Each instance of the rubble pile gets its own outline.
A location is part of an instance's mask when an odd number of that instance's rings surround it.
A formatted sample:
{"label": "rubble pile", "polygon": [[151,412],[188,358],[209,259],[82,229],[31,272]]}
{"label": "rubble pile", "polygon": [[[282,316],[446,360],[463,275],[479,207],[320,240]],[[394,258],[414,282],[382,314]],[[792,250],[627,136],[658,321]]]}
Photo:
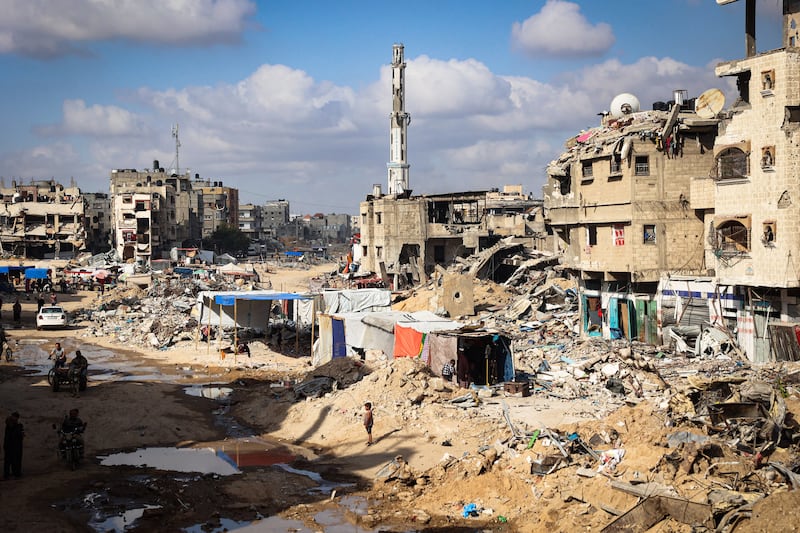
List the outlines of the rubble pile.
{"label": "rubble pile", "polygon": [[[400,454],[375,472],[375,491],[402,511],[371,509],[359,518],[366,526],[410,517],[424,524],[437,518],[474,520],[477,528],[504,521],[528,525],[526,531],[554,530],[568,523],[589,530],[618,531],[645,530],[657,524],[672,531],[706,530],[729,531],[744,520],[767,516],[764,503],[800,486],[800,427],[795,418],[800,415],[800,367],[768,365],[756,369],[738,359],[724,354],[700,358],[641,343],[604,339],[578,340],[570,329],[562,339],[550,330],[547,345],[538,345],[538,331],[517,332],[518,354],[532,369],[517,376],[531,385],[530,410],[556,402],[574,409],[590,409],[585,420],[548,426],[522,422],[512,416],[507,404],[521,399],[502,385],[465,391],[431,374],[426,364],[415,358],[381,359],[367,363],[344,357],[312,371],[299,387],[282,392],[285,401],[306,400],[315,413],[326,413],[324,431],[359,424],[364,401],[372,402],[383,433],[412,432],[441,447],[442,457],[431,469],[416,468],[413,450]],[[452,453],[453,446],[462,443],[465,432],[482,444],[463,453]],[[325,378],[331,386],[312,394],[304,394],[302,387]],[[250,416],[269,417],[266,403]]]}
{"label": "rubble pile", "polygon": [[158,279],[146,289],[135,287],[119,286],[107,292],[99,299],[95,308],[79,310],[74,317],[75,322],[84,322],[87,327],[84,336],[103,337],[113,338],[119,343],[159,349],[165,349],[182,340],[193,340],[196,333],[197,321],[189,315],[195,303],[198,292],[205,290],[236,290],[236,285],[225,280],[204,281],[176,276],[169,276]]}

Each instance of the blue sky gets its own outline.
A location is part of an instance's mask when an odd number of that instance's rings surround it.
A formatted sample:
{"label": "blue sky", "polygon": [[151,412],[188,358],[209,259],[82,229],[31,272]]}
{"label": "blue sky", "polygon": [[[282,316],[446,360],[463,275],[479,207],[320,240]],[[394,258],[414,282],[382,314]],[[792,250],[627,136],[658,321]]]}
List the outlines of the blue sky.
{"label": "blue sky", "polygon": [[[540,197],[545,165],[560,154],[566,137],[594,125],[615,94],[633,92],[646,110],[656,101],[668,101],[674,88],[688,89],[690,97],[716,86],[732,96],[731,80],[714,78],[714,64],[744,55],[744,0],[720,7],[714,0],[545,0],[461,1],[297,0],[0,0],[0,174],[8,186],[12,180],[51,179],[69,183],[71,178],[85,191],[107,191],[111,168],[148,168],[156,158],[165,167],[175,166],[174,123],[180,127],[180,168],[239,188],[242,201],[290,200],[293,213],[354,213],[375,182],[386,188],[392,44],[404,43],[406,63],[406,108],[413,120],[409,130],[410,185],[415,194],[491,188],[516,183]],[[762,51],[780,47],[780,0],[758,0],[757,48]]]}

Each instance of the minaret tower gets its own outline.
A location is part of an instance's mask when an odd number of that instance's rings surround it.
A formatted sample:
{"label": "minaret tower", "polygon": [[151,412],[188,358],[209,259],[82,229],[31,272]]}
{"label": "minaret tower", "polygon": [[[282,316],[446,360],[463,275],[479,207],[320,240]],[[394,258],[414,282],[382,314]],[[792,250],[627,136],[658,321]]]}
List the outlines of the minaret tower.
{"label": "minaret tower", "polygon": [[388,172],[388,194],[399,195],[409,191],[409,165],[407,159],[407,129],[411,122],[411,117],[405,110],[405,78],[404,45],[394,43],[393,48],[392,75],[393,109],[390,118],[390,160],[387,164]]}

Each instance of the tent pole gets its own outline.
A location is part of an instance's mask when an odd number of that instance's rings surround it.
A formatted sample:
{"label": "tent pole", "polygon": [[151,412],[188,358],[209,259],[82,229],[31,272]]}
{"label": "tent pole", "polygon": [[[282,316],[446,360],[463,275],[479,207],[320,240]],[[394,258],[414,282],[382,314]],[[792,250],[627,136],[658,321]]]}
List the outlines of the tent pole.
{"label": "tent pole", "polygon": [[313,354],[314,336],[315,330],[314,332],[315,322],[315,300],[316,299],[312,298],[311,321],[311,329],[310,327],[311,332],[310,336],[311,340],[310,349],[310,354],[313,360]]}
{"label": "tent pole", "polygon": [[222,359],[221,339],[222,329],[222,315],[221,311],[222,307],[222,305],[220,302],[219,307],[219,323],[217,337],[217,349],[220,355],[220,359]]}
{"label": "tent pole", "polygon": [[206,341],[207,347],[207,354],[208,356],[210,352],[210,348],[211,338],[210,340],[211,330],[210,328],[211,324],[211,311],[213,311],[213,296],[210,300],[210,312],[208,320],[209,322],[209,326],[208,333]]}
{"label": "tent pole", "polygon": [[195,352],[199,351],[198,350],[198,346],[201,328],[203,306],[201,305],[200,311],[199,315],[198,326],[196,333],[195,344]]}
{"label": "tent pole", "polygon": [[295,354],[298,354],[299,350],[299,333],[300,333],[297,309],[297,299],[292,301],[293,312],[295,320],[295,338],[296,336],[295,343]]}
{"label": "tent pole", "polygon": [[269,332],[270,322],[270,318],[273,300],[266,300],[269,302],[268,306],[267,317],[266,328],[265,330],[267,337],[266,336],[267,346],[269,346],[269,338],[270,330]]}
{"label": "tent pole", "polygon": [[237,364],[238,348],[238,310],[237,301],[238,301],[236,297],[234,297],[234,340],[233,344],[234,354],[234,363]]}

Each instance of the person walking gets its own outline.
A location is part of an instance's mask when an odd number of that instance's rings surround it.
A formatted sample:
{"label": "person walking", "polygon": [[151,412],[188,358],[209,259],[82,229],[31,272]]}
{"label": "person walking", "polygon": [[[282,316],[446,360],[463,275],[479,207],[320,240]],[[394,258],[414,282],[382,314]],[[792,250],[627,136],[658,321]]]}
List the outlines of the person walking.
{"label": "person walking", "polygon": [[363,423],[368,435],[368,439],[367,446],[371,446],[373,443],[372,431],[374,420],[371,401],[364,404],[365,409],[363,417]]}
{"label": "person walking", "polygon": [[443,365],[441,372],[442,377],[444,381],[448,382],[452,382],[453,376],[455,372],[455,360],[452,359]]}
{"label": "person walking", "polygon": [[24,433],[23,426],[19,421],[20,416],[18,412],[13,412],[6,420],[6,424],[4,436],[4,479],[8,479],[12,475],[16,478],[21,477],[21,472],[23,444]]}
{"label": "person walking", "polygon": [[14,322],[19,323],[21,320],[21,313],[22,307],[18,297],[17,297],[14,304],[12,308],[13,312],[13,318]]}
{"label": "person walking", "polygon": [[39,293],[37,300],[37,314],[41,309],[45,303],[44,297],[43,297],[42,293]]}

